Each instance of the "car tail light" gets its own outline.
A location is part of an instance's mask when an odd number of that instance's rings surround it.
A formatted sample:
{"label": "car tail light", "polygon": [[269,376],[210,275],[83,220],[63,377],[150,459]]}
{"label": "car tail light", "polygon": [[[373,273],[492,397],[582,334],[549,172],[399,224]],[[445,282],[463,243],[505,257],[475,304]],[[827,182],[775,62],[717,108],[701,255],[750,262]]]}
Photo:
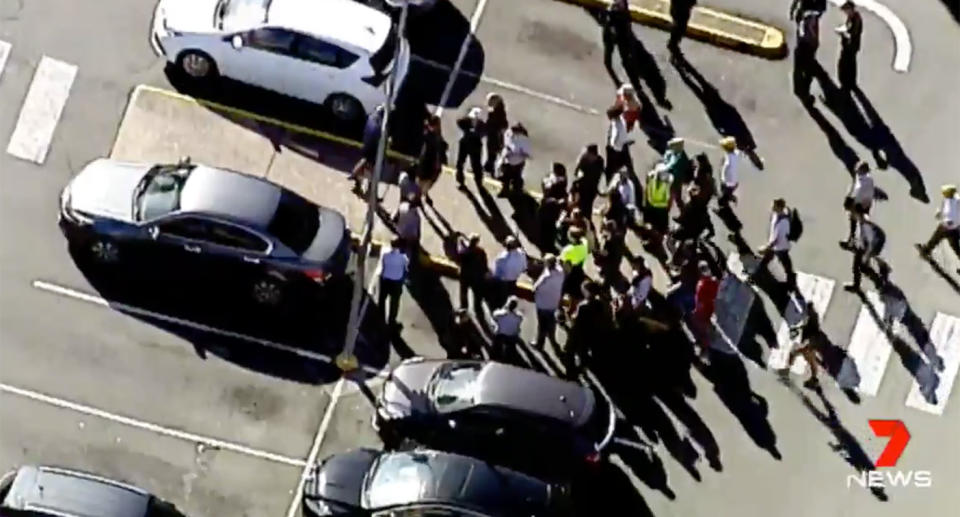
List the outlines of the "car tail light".
{"label": "car tail light", "polygon": [[315,282],[319,284],[323,284],[329,279],[330,275],[329,273],[321,269],[314,269],[312,270],[308,270],[304,272],[306,276]]}
{"label": "car tail light", "polygon": [[588,464],[592,465],[596,465],[600,464],[602,460],[602,456],[599,451],[595,451],[590,453],[585,456],[585,460]]}

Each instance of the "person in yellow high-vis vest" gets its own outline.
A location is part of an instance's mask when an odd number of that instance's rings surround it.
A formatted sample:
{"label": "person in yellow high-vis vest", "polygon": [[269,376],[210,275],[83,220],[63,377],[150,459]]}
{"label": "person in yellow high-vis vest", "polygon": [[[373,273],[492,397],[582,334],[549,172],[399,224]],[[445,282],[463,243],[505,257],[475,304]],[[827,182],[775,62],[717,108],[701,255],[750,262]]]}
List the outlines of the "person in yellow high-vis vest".
{"label": "person in yellow high-vis vest", "polygon": [[654,169],[647,174],[644,192],[644,220],[649,230],[651,230],[658,241],[667,233],[669,222],[669,214],[673,200],[673,176],[665,164],[659,162]]}

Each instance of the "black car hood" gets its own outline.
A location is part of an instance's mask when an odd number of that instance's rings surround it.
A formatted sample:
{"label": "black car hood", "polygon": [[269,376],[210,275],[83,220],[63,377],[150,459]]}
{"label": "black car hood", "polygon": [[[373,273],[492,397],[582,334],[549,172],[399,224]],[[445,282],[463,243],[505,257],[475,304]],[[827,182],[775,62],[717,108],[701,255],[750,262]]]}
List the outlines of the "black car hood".
{"label": "black car hood", "polygon": [[357,449],[346,453],[331,456],[318,465],[314,473],[304,486],[304,498],[319,498],[340,503],[354,507],[360,507],[364,478],[380,452],[369,449]]}
{"label": "black car hood", "polygon": [[426,387],[440,363],[432,361],[424,361],[422,362],[405,362],[395,368],[384,386],[384,391],[377,405],[387,414],[396,417],[404,417],[432,411],[432,405],[426,393]]}
{"label": "black car hood", "polygon": [[319,208],[320,225],[314,238],[307,249],[302,253],[302,257],[313,262],[324,263],[334,257],[346,238],[346,223],[344,218],[339,212],[323,207]]}

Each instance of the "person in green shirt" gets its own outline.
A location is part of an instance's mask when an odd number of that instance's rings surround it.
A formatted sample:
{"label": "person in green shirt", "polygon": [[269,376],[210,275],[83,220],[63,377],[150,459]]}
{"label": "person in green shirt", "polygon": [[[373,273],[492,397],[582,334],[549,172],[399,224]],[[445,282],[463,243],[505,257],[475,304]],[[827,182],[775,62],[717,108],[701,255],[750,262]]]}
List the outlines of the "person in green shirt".
{"label": "person in green shirt", "polygon": [[673,177],[674,196],[678,203],[678,207],[682,208],[680,191],[682,186],[692,181],[692,173],[693,169],[691,160],[685,151],[683,138],[674,138],[668,141],[668,147],[662,158],[662,162]]}

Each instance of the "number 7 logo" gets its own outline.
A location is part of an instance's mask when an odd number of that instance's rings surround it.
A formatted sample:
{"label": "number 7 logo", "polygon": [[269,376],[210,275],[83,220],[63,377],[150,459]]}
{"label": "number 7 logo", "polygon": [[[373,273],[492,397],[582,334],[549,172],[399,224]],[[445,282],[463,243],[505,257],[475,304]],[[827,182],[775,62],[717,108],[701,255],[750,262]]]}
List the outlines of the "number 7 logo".
{"label": "number 7 logo", "polygon": [[899,420],[868,420],[869,424],[876,436],[881,437],[891,437],[875,464],[876,468],[887,467],[894,467],[902,454],[911,437],[911,436],[903,422]]}

